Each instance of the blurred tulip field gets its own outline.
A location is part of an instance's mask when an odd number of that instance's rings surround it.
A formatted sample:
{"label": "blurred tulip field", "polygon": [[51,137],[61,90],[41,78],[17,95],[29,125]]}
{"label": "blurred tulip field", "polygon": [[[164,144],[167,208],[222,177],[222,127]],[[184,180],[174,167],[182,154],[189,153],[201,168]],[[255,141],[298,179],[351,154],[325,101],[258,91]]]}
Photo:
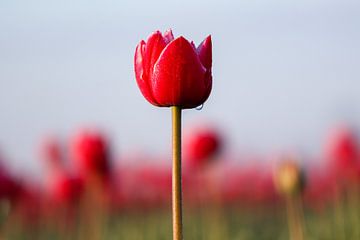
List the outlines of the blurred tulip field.
{"label": "blurred tulip field", "polygon": [[[344,126],[335,128],[329,135],[324,145],[322,161],[304,165],[303,156],[290,153],[274,156],[270,162],[258,159],[231,161],[230,157],[239,157],[226,155],[225,149],[226,137],[217,129],[209,127],[193,129],[184,136],[183,149],[183,194],[185,239],[351,239],[358,239],[360,235],[360,211],[359,207],[360,175],[359,143],[354,130]],[[170,165],[145,163],[148,155],[137,154],[115,164],[109,137],[97,129],[83,129],[78,132],[66,143],[54,136],[46,136],[39,144],[40,160],[46,170],[46,176],[42,182],[35,182],[20,176],[10,174],[6,167],[6,159],[2,160],[0,183],[1,239],[171,239],[171,172]]]}

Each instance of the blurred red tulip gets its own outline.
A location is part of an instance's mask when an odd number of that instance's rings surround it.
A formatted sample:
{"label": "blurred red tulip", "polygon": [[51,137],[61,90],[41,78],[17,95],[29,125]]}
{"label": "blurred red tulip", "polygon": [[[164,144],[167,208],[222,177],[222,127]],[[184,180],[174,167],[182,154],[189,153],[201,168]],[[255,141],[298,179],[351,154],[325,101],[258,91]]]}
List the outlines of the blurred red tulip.
{"label": "blurred red tulip", "polygon": [[42,143],[41,148],[41,154],[44,160],[48,161],[51,164],[59,164],[60,160],[61,162],[63,158],[63,153],[61,148],[60,143],[56,138],[52,136],[47,136]]}
{"label": "blurred red tulip", "polygon": [[354,132],[350,128],[342,127],[335,130],[330,136],[327,143],[326,148],[326,155],[330,162],[332,169],[338,177],[345,178],[351,178],[355,177],[358,173],[359,165],[359,154],[358,141]]}
{"label": "blurred red tulip", "polygon": [[0,199],[6,199],[12,202],[17,200],[20,196],[22,191],[22,187],[19,181],[15,180],[12,176],[5,172],[5,170],[1,169],[0,172]]}
{"label": "blurred red tulip", "polygon": [[202,167],[212,159],[220,152],[222,145],[222,140],[218,132],[212,128],[199,128],[192,131],[186,136],[184,141],[185,143],[185,156],[184,160],[186,165],[191,168],[195,168]]}
{"label": "blurred red tulip", "polygon": [[92,176],[96,176],[107,177],[110,171],[109,153],[109,148],[107,140],[104,135],[97,131],[91,130],[85,130],[76,135],[73,140],[71,148],[73,158],[79,169],[81,174],[86,177]]}
{"label": "blurred red tulip", "polygon": [[83,191],[83,182],[78,178],[73,177],[63,174],[64,175],[57,176],[57,177],[53,182],[52,189],[50,189],[52,198],[56,203],[63,204],[74,204],[78,202],[79,201]]}
{"label": "blurred red tulip", "polygon": [[144,97],[153,105],[162,107],[177,106],[184,108],[193,108],[202,104],[206,101],[210,94],[212,86],[212,74],[211,70],[212,60],[212,47],[211,36],[209,36],[196,48],[193,42],[190,42],[181,36],[175,39],[170,29],[162,35],[159,30],[150,35],[146,42],[142,40],[137,46],[134,59],[135,71],[137,83]]}
{"label": "blurred red tulip", "polygon": [[62,170],[64,166],[63,167],[64,161],[64,153],[61,144],[58,139],[52,136],[47,136],[43,141],[41,147],[41,156],[47,166],[51,172]]}

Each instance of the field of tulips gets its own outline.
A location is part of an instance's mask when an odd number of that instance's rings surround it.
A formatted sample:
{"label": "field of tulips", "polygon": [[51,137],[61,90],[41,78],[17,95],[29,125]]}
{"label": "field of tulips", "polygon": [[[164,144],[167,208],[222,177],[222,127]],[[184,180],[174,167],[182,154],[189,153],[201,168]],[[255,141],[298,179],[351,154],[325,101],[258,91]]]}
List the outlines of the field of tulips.
{"label": "field of tulips", "polygon": [[[258,159],[241,159],[235,156],[228,156],[224,150],[225,137],[220,132],[210,128],[196,129],[184,137],[183,152],[183,209],[184,239],[350,239],[359,239],[360,235],[359,189],[360,185],[359,148],[355,134],[350,128],[337,128],[329,137],[322,158],[314,164],[303,165],[304,160],[301,155],[289,154],[274,157],[273,161]],[[6,159],[2,159],[0,182],[1,239],[170,239],[172,234],[171,221],[171,165],[158,164],[162,161],[152,161],[156,164],[149,164],[150,156],[138,154],[122,161],[114,161],[110,141],[102,132],[94,129],[86,129],[77,133],[67,142],[61,142],[57,137],[47,137],[40,145],[42,162],[46,170],[46,178],[41,182],[34,182],[11,174],[6,169]]]}
{"label": "field of tulips", "polygon": [[116,1],[11,1],[0,1],[0,240],[296,240],[360,240],[360,72],[358,67],[360,52],[360,0],[255,1],[163,0],[141,1],[126,0]]}

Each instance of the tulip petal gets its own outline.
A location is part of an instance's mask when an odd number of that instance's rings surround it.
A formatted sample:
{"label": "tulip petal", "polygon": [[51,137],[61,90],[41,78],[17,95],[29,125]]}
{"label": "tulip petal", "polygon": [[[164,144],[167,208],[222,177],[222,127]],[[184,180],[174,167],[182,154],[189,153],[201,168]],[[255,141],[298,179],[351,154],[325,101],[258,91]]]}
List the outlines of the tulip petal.
{"label": "tulip petal", "polygon": [[208,69],[206,72],[204,79],[204,83],[205,89],[203,93],[202,100],[203,98],[203,102],[205,102],[208,98],[210,95],[212,88],[212,74],[211,69]]}
{"label": "tulip petal", "polygon": [[[158,106],[160,106],[153,97],[153,93],[150,82],[150,76],[152,75],[154,62],[156,62],[160,54],[167,44],[160,31],[156,31],[148,37],[147,42],[142,41],[138,46],[136,50],[135,59],[135,69],[137,82],[140,89],[145,98],[152,104]],[[170,33],[167,33],[167,37],[170,38]]]}
{"label": "tulip petal", "polygon": [[166,31],[165,32],[163,35],[163,37],[166,43],[167,44],[174,40],[174,37],[171,29],[170,29]]}
{"label": "tulip petal", "polygon": [[211,69],[212,63],[212,44],[211,35],[210,35],[201,43],[200,43],[197,49],[197,52],[201,62],[206,69]]}
{"label": "tulip petal", "polygon": [[205,101],[204,96],[208,95],[209,89],[209,85],[211,91],[211,70],[210,72],[205,69],[192,45],[184,37],[179,37],[166,46],[154,66],[153,74],[151,77],[152,87],[155,100],[165,106],[180,106],[183,108],[192,108],[200,105]]}
{"label": "tulip petal", "polygon": [[134,60],[135,72],[136,80],[141,92],[146,99],[151,103],[154,105],[158,105],[153,96],[152,92],[150,88],[150,85],[148,81],[148,78],[145,78],[144,65],[144,58],[145,42],[141,41],[137,46],[136,48]]}
{"label": "tulip petal", "polygon": [[153,67],[159,56],[167,44],[160,31],[157,31],[150,35],[147,41],[145,46],[144,59],[144,65],[146,77],[148,80],[150,75],[152,75]]}
{"label": "tulip petal", "polygon": [[195,51],[197,51],[196,48],[195,43],[192,41],[191,40],[191,44]]}

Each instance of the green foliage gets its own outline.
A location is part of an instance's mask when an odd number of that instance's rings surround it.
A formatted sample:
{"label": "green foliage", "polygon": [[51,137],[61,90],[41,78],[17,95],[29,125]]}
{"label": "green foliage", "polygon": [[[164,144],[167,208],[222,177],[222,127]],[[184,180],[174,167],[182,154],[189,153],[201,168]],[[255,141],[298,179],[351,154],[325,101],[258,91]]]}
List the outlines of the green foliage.
{"label": "green foliage", "polygon": [[[22,224],[17,220],[12,219],[11,227],[4,221],[2,228],[2,239],[22,239],[53,240],[68,239],[113,240],[118,239],[141,240],[168,240],[172,238],[171,221],[171,214],[170,209],[156,209],[144,211],[122,211],[106,216],[87,216],[85,220],[83,215],[75,216],[70,223],[66,224],[54,219],[45,219],[39,220],[37,224],[30,225]],[[270,207],[260,207],[244,208],[235,207],[221,208],[208,207],[198,208],[185,208],[184,217],[184,239],[209,240],[221,240],[225,239],[238,240],[267,240],[272,239],[289,240],[286,210],[282,204]],[[305,230],[305,239],[309,240],[328,239],[358,239],[359,229],[357,224],[360,219],[354,207],[341,203],[334,207],[317,210],[307,209],[304,214]],[[96,222],[90,223],[89,218],[93,218]]]}

